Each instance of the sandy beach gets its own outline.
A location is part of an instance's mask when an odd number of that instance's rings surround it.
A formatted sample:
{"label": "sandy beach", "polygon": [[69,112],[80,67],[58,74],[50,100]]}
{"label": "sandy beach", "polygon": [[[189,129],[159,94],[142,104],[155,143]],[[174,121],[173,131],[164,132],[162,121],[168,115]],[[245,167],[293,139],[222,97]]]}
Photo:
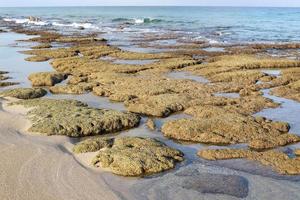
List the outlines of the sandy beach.
{"label": "sandy beach", "polygon": [[[0,160],[0,199],[9,200],[59,199],[63,200],[102,199],[158,200],[165,199],[229,200],[234,199],[258,200],[269,199],[300,199],[300,129],[298,115],[300,108],[300,68],[299,53],[300,43],[293,41],[248,41],[246,35],[238,36],[240,26],[207,28],[205,37],[199,37],[200,32],[184,28],[182,31],[165,29],[163,24],[170,21],[153,18],[124,18],[102,19],[103,23],[94,22],[76,23],[45,17],[41,18],[32,16],[20,19],[0,16]],[[230,35],[225,31],[237,31]],[[288,34],[280,37],[292,38]],[[157,26],[165,31],[160,33]],[[255,35],[248,36],[257,39]]]}

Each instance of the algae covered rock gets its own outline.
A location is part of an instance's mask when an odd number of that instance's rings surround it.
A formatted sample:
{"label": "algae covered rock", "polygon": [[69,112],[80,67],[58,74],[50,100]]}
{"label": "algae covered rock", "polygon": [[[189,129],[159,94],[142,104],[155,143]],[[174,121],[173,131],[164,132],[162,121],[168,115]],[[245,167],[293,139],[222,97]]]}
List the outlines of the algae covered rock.
{"label": "algae covered rock", "polygon": [[93,87],[97,86],[97,84],[91,83],[79,83],[75,85],[56,85],[49,88],[50,92],[56,94],[82,94],[87,92],[92,91]]}
{"label": "algae covered rock", "polygon": [[30,75],[28,78],[31,82],[33,86],[52,86],[56,84],[61,82],[67,78],[67,75],[63,73],[53,72],[40,72],[31,74]]}
{"label": "algae covered rock", "polygon": [[24,59],[27,61],[32,62],[42,62],[47,61],[51,58],[43,56],[42,56],[32,56]]}
{"label": "algae covered rock", "polygon": [[234,159],[238,159],[247,157],[251,152],[250,150],[240,149],[204,149],[206,150],[201,150],[198,152],[198,156],[199,156],[202,158],[209,160],[219,160]]}
{"label": "algae covered rock", "polygon": [[100,150],[98,155],[93,159],[92,164],[97,167],[101,167],[106,168],[116,174],[124,176],[140,176],[150,174],[157,173],[174,168],[176,163],[183,160],[183,154],[178,150],[169,147],[155,139],[135,137],[125,137],[121,138],[115,138],[114,142],[112,147]]}
{"label": "algae covered rock", "polygon": [[296,156],[300,156],[300,149],[296,149],[295,148],[294,153]]}
{"label": "algae covered rock", "polygon": [[6,74],[9,72],[1,71],[0,72],[0,81],[6,80],[10,78],[4,74]]}
{"label": "algae covered rock", "polygon": [[49,58],[47,59],[63,58],[76,56],[78,53],[76,49],[70,48],[59,48],[57,49],[38,49],[23,51],[22,53],[30,55],[45,57]]}
{"label": "algae covered rock", "polygon": [[16,82],[3,82],[3,80],[6,80],[10,78],[11,77],[9,77],[5,75],[9,73],[5,71],[0,71],[0,87],[5,87],[20,84]]}
{"label": "algae covered rock", "polygon": [[32,122],[32,126],[28,131],[40,133],[46,135],[64,135],[72,137],[80,137],[85,136],[98,135],[115,132],[135,127],[139,124],[140,117],[135,114],[110,110],[105,110],[87,107],[87,105],[79,101],[67,100],[39,99],[35,99],[31,100],[23,100],[13,103],[13,105],[22,105],[28,108],[32,108],[27,114]]}
{"label": "algae covered rock", "polygon": [[20,83],[14,82],[0,82],[0,87],[5,87],[19,84]]}
{"label": "algae covered rock", "polygon": [[47,93],[47,91],[41,88],[16,88],[18,89],[13,89],[4,91],[0,93],[1,96],[14,97],[14,98],[23,99],[30,99],[39,98],[45,96]]}
{"label": "algae covered rock", "polygon": [[52,48],[52,45],[48,43],[43,43],[45,44],[41,44],[36,46],[31,47],[31,49],[39,49]]}
{"label": "algae covered rock", "polygon": [[140,98],[134,99],[129,101],[125,104],[128,110],[132,112],[144,114],[154,116],[162,117],[166,117],[175,112],[181,111],[183,110],[185,106],[190,100],[189,98],[183,95],[173,94],[160,94],[162,95],[150,96],[144,98]]}
{"label": "algae covered rock", "polygon": [[81,153],[93,152],[98,151],[103,148],[110,147],[112,146],[113,142],[113,138],[103,138],[98,137],[94,138],[91,138],[80,142],[76,144],[73,148],[73,152],[78,154]]}
{"label": "algae covered rock", "polygon": [[153,119],[149,118],[146,123],[147,127],[151,130],[155,130],[156,129],[156,125]]}
{"label": "algae covered rock", "polygon": [[244,158],[250,160],[258,162],[263,165],[269,166],[281,174],[292,175],[299,175],[300,173],[300,160],[298,157],[294,158],[290,158],[287,154],[284,153],[279,151],[271,150],[263,152],[258,152],[245,149],[206,149],[198,152],[198,155],[203,158],[209,160],[214,160],[235,159]]}
{"label": "algae covered rock", "polygon": [[247,116],[231,110],[215,106],[196,106],[188,108],[185,112],[195,117],[191,119],[181,119],[169,121],[162,126],[162,131],[165,136],[175,139],[196,142],[212,144],[220,144],[224,145],[229,144],[246,143],[253,149],[260,150],[273,148],[278,146],[282,146],[300,141],[300,137],[299,136],[288,133],[289,129],[289,124],[282,122],[275,122],[262,118],[255,118],[251,116]]}

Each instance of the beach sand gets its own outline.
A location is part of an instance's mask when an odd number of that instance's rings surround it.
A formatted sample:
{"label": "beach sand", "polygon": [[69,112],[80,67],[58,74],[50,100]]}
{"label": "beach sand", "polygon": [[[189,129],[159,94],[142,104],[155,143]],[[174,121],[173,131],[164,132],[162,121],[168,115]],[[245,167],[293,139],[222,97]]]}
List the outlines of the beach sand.
{"label": "beach sand", "polygon": [[24,130],[30,126],[29,121],[25,119],[22,113],[16,115],[16,108],[6,112],[1,104],[0,116],[1,138],[0,146],[1,152],[1,163],[0,168],[1,180],[0,199],[74,199],[95,199],[96,196],[105,199],[118,199],[118,195],[106,184],[104,180],[95,176],[87,169],[78,163],[70,153],[66,151],[62,145],[69,142],[66,137],[54,137],[49,140],[44,137],[24,135]]}
{"label": "beach sand", "polygon": [[[93,169],[88,166],[93,153],[74,157],[69,151],[72,146],[71,140],[66,137],[60,136],[47,137],[27,134],[25,130],[30,126],[30,122],[25,118],[25,109],[19,106],[7,107],[8,100],[1,99],[0,120],[1,133],[0,136],[0,147],[1,151],[0,156],[1,163],[0,168],[1,176],[0,199],[32,200],[37,199],[62,199],[66,200],[95,199],[195,199],[240,199],[232,195],[241,195],[246,194],[245,199],[299,199],[300,183],[287,180],[281,180],[275,177],[266,177],[227,168],[210,165],[204,162],[200,159],[186,166],[161,175],[148,178],[126,178],[113,175],[108,172]],[[234,177],[242,177],[243,183],[241,187],[245,191],[234,191],[237,187],[237,182],[227,182],[223,186],[227,195],[221,194],[209,194],[213,191],[223,187],[216,183],[219,175],[230,175]],[[187,177],[193,177],[197,177],[198,182],[189,183],[185,181]],[[224,181],[229,177],[222,177]],[[207,192],[203,193],[202,189]]]}

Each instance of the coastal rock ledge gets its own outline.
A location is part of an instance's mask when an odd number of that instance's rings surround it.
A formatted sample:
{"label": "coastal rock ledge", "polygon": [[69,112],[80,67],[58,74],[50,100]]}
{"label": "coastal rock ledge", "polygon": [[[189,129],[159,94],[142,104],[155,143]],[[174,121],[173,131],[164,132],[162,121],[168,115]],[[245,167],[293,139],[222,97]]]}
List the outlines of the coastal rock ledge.
{"label": "coastal rock ledge", "polygon": [[12,105],[21,105],[27,108],[32,108],[27,114],[33,125],[29,129],[30,132],[40,133],[46,135],[63,135],[73,137],[79,137],[111,133],[135,127],[139,124],[140,118],[138,115],[132,113],[101,109],[91,108],[79,101],[71,100],[38,99],[34,99],[30,100],[22,100],[9,104]]}

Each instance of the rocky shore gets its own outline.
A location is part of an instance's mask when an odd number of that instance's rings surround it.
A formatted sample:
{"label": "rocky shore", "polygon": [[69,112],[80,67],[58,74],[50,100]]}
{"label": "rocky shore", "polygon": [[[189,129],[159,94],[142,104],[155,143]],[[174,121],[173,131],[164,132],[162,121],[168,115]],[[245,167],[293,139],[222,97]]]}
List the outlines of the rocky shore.
{"label": "rocky shore", "polygon": [[[164,180],[160,183],[155,178],[140,186],[136,185],[131,189],[145,188],[147,184],[152,186],[142,196],[160,190],[157,186],[177,181],[177,186],[171,186],[167,189],[187,188],[197,193],[221,194],[231,198],[246,198],[250,192],[248,181],[243,176],[231,174],[215,174],[211,172],[201,173],[197,170],[198,162],[204,162],[210,166],[210,161],[243,159],[272,172],[279,177],[290,175],[297,177],[300,173],[299,148],[294,145],[300,142],[300,138],[296,133],[290,132],[291,125],[283,121],[277,121],[253,115],[265,109],[277,109],[281,104],[264,96],[262,90],[269,89],[273,95],[299,102],[300,60],[284,57],[273,57],[267,54],[269,49],[275,49],[292,52],[300,47],[298,43],[276,44],[242,44],[227,46],[217,46],[190,42],[165,46],[170,50],[159,53],[147,53],[127,51],[108,44],[101,34],[63,35],[55,32],[20,29],[12,30],[18,33],[38,36],[21,42],[28,43],[35,42],[35,46],[20,53],[31,56],[24,59],[29,62],[49,62],[53,68],[53,72],[34,72],[27,77],[33,88],[18,87],[2,90],[0,96],[7,101],[7,108],[25,108],[24,114],[30,123],[25,132],[39,136],[66,136],[77,141],[68,151],[76,158],[85,157],[80,162],[94,170],[111,173],[122,176],[139,177],[152,177],[163,172]],[[48,99],[47,95],[80,95],[89,93],[107,98],[112,102],[117,102],[125,106],[126,111],[91,107],[83,102],[75,100]],[[9,81],[9,72],[0,71],[0,88],[19,84]],[[150,137],[129,134],[143,126],[154,135]],[[204,79],[173,78],[168,75],[175,72],[193,75]],[[187,153],[183,150],[186,143],[198,145],[202,144],[206,147]],[[147,42],[163,38],[144,38],[140,46],[149,47]],[[225,49],[219,52],[213,52],[204,50],[212,47]],[[189,117],[173,119],[168,118],[178,114],[183,114]],[[135,61],[137,64],[129,64],[125,61]],[[278,70],[279,74],[269,73]],[[190,162],[193,169],[188,169]],[[171,169],[178,170],[174,174]],[[164,121],[160,125],[157,121]],[[290,153],[285,151],[291,148]],[[235,94],[234,98],[229,94]],[[230,186],[225,188],[224,184]]]}

